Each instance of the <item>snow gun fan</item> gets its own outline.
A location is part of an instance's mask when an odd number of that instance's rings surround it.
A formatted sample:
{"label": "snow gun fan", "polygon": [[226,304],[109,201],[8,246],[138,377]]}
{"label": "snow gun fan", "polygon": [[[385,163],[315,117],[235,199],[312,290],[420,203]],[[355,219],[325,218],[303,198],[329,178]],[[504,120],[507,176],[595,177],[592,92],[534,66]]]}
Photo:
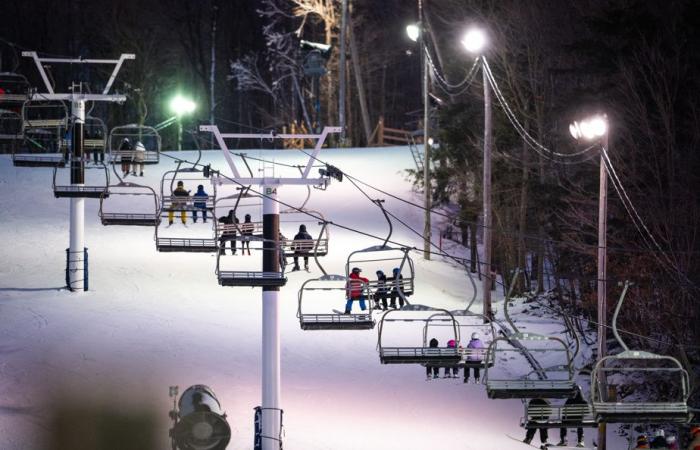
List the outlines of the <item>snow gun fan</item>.
{"label": "snow gun fan", "polygon": [[[598,361],[591,374],[591,401],[594,414],[598,422],[623,423],[687,423],[691,417],[687,403],[690,391],[689,376],[687,372],[676,358],[644,351],[630,350],[617,331],[617,318],[630,283],[626,282],[613,316],[612,324],[613,332],[623,351],[615,355],[607,356]],[[616,380],[617,390],[628,394],[619,400],[616,393],[608,392],[610,378]]]}
{"label": "snow gun fan", "polygon": [[173,422],[173,426],[170,430],[171,441],[173,450],[225,450],[231,438],[231,429],[226,420],[226,414],[222,411],[220,403],[211,389],[204,385],[193,385],[184,391],[181,397],[176,401],[178,386],[170,386],[170,396],[173,400],[173,409],[170,413],[170,417]]}

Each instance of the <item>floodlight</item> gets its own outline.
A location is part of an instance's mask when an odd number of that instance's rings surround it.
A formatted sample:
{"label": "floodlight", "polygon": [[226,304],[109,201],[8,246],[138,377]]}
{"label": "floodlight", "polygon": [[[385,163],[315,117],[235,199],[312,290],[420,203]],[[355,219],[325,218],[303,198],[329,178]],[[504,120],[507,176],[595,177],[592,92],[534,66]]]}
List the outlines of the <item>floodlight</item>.
{"label": "floodlight", "polygon": [[608,127],[606,118],[603,116],[594,116],[594,117],[578,122],[574,122],[569,126],[569,130],[572,136],[577,139],[593,140],[604,136],[607,132]]}
{"label": "floodlight", "polygon": [[421,32],[420,27],[416,24],[411,24],[407,26],[406,27],[406,32],[409,38],[410,39],[415,42],[419,39]]}
{"label": "floodlight", "polygon": [[477,54],[481,52],[484,47],[486,43],[486,38],[485,34],[482,30],[477,28],[473,28],[468,31],[462,38],[461,42],[464,47],[468,52]]}
{"label": "floodlight", "polygon": [[170,108],[177,116],[181,116],[185,114],[189,114],[193,112],[196,108],[196,104],[191,100],[185,98],[180,95],[176,95],[170,102]]}

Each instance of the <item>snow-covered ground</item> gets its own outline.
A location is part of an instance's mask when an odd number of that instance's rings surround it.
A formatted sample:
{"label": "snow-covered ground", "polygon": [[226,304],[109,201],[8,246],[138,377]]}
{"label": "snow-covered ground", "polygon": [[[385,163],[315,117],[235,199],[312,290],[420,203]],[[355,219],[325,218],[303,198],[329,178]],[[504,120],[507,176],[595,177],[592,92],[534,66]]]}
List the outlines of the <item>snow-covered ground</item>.
{"label": "snow-covered ground", "polygon": [[[115,405],[148,405],[158,416],[163,449],[168,448],[168,385],[206,384],[212,387],[227,412],[233,435],[228,449],[252,449],[253,407],[260,404],[261,289],[220,287],[215,280],[215,255],[156,252],[151,227],[102,227],[97,216],[99,201],[86,200],[86,245],[89,249],[90,292],[76,294],[63,290],[68,228],[69,200],[53,198],[50,169],[15,168],[7,155],[0,159],[0,202],[4,263],[0,267],[0,450],[36,449],[49,420],[49,400],[62,393],[77,399],[103,398]],[[522,410],[520,401],[488,400],[482,385],[463,384],[461,378],[426,381],[424,367],[407,365],[381,366],[376,349],[377,331],[301,331],[296,315],[298,289],[304,280],[321,274],[312,262],[311,273],[290,272],[288,284],[282,290],[282,384],[286,449],[475,449],[521,449],[525,447],[504,435],[524,436],[518,425]],[[321,158],[371,184],[420,202],[403,173],[413,162],[407,148],[323,150]],[[328,220],[384,237],[387,227],[381,212],[348,182],[333,182],[327,191],[313,190],[308,208],[323,212]],[[463,269],[439,257],[426,263],[416,251],[416,292],[411,302],[452,309],[463,308],[473,293]],[[330,254],[321,261],[328,273],[343,273],[348,253],[381,242],[334,227],[330,231]],[[522,305],[516,304],[513,314],[527,330],[561,335],[563,323],[521,315]],[[417,229],[422,230],[422,211],[386,197],[386,208]],[[158,166],[146,166],[146,177],[135,180],[159,189],[161,173],[176,166],[164,156]],[[293,164],[305,163],[305,157],[297,152],[250,151],[250,155]],[[278,199],[299,206],[306,194],[305,187],[281,187]],[[393,239],[412,246],[422,247],[418,236],[395,223]],[[221,152],[205,152],[203,161],[228,174]],[[186,229],[176,222],[171,231],[196,236],[205,226],[189,224]],[[248,266],[261,260],[259,252],[239,257]],[[282,224],[282,233],[292,237],[299,223]],[[422,323],[407,336],[412,342],[422,337]],[[329,298],[330,308],[342,309],[344,300]],[[180,152],[177,156],[193,160],[195,152]],[[494,307],[502,314],[502,300],[498,298]],[[384,198],[383,194],[368,190],[370,197]],[[593,432],[587,431],[589,445]]]}

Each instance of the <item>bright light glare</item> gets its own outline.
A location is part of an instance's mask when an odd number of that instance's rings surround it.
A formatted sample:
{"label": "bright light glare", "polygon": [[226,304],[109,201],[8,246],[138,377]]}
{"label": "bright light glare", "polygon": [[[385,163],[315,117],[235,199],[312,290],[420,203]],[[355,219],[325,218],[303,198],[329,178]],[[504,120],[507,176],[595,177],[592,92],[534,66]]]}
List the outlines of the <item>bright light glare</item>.
{"label": "bright light glare", "polygon": [[416,42],[420,36],[420,29],[418,25],[414,24],[411,24],[406,27],[406,32],[408,36],[412,41]]}
{"label": "bright light glare", "polygon": [[570,124],[569,128],[570,134],[571,134],[573,138],[577,140],[581,138],[581,132],[580,127],[578,122],[574,122]]}
{"label": "bright light glare", "polygon": [[607,122],[605,117],[600,116],[596,116],[580,122],[574,122],[569,126],[569,130],[572,136],[577,140],[582,138],[588,140],[592,140],[604,136],[607,132]]}
{"label": "bright light glare", "polygon": [[171,100],[170,104],[170,108],[175,114],[179,116],[191,113],[195,110],[196,106],[194,102],[179,95],[177,95]]}
{"label": "bright light glare", "polygon": [[431,136],[428,140],[428,144],[431,146],[435,145],[434,144],[434,141],[432,137]]}
{"label": "bright light glare", "polygon": [[461,41],[462,44],[467,51],[471,53],[480,53],[484,47],[486,43],[486,37],[483,31],[479,29],[471,29],[464,35]]}

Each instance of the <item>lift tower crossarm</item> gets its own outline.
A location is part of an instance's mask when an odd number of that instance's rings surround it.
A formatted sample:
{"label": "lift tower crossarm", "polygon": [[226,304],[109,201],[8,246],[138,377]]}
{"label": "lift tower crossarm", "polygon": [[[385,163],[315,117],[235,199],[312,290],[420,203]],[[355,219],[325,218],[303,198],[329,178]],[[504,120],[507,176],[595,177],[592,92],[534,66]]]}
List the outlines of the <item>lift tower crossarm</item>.
{"label": "lift tower crossarm", "polygon": [[[36,51],[23,51],[21,56],[32,58],[34,61],[47,89],[48,94],[55,94],[44,69],[43,63],[89,64],[111,64],[115,66],[109,79],[102,93],[103,97],[108,94],[124,61],[136,59],[134,54],[121,54],[119,59],[93,59],[71,58],[40,58]],[[98,101],[106,99],[96,98],[94,99],[86,99],[86,101]],[[62,100],[66,98],[46,98],[53,100]],[[123,102],[125,100],[110,100]]]}
{"label": "lift tower crossarm", "polygon": [[[213,133],[232,171],[236,184],[275,185],[293,184],[296,185],[326,185],[328,180],[324,178],[309,178],[310,171],[328,135],[332,133],[340,133],[343,128],[325,126],[320,134],[277,134],[273,133],[263,134],[239,133],[221,133],[216,125],[200,125],[199,130],[203,132],[209,132]],[[277,139],[315,139],[316,143],[302,174],[301,178],[245,178],[241,177],[233,158],[224,139],[264,139],[268,140]],[[221,184],[225,184],[225,180],[219,180]]]}

